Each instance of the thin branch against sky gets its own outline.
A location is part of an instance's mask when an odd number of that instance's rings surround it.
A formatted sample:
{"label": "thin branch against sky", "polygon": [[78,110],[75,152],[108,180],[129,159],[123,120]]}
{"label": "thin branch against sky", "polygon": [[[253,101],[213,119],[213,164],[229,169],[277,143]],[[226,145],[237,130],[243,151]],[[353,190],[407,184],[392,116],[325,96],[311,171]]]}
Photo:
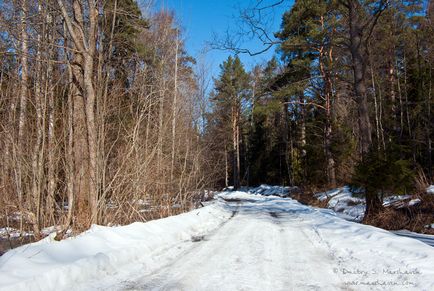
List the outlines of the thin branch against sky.
{"label": "thin branch against sky", "polygon": [[[157,9],[164,7],[169,8],[174,10],[176,15],[182,22],[187,34],[187,49],[190,55],[195,57],[207,51],[207,60],[212,66],[213,70],[211,74],[217,77],[219,70],[218,65],[224,61],[228,56],[238,52],[243,63],[250,69],[257,63],[263,63],[271,58],[275,51],[275,45],[279,42],[274,38],[274,34],[280,28],[282,15],[285,11],[289,10],[294,0],[282,0],[240,1],[226,0],[216,1],[206,0],[202,1],[188,0],[159,0],[156,5]],[[230,34],[234,36],[231,39],[233,48],[238,48],[238,51],[228,48],[213,49],[212,43],[217,39],[223,39]],[[250,13],[254,14],[251,24],[257,26],[261,34],[254,33],[248,23],[244,23],[240,16],[244,16],[245,19],[253,15]]]}

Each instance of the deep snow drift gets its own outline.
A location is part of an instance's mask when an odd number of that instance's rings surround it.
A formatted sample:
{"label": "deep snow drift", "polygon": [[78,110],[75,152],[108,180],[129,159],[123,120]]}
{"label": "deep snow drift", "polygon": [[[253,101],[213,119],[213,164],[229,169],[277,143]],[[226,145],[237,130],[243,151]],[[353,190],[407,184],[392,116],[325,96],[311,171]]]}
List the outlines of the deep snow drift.
{"label": "deep snow drift", "polygon": [[414,290],[434,290],[434,249],[414,239],[401,237],[380,229],[347,221],[337,217],[333,211],[328,209],[318,209],[302,205],[293,200],[274,196],[264,196],[241,192],[223,192],[208,206],[188,213],[160,220],[113,228],[96,226],[78,237],[59,242],[48,239],[10,251],[0,258],[0,290],[149,290],[172,289],[179,290]]}

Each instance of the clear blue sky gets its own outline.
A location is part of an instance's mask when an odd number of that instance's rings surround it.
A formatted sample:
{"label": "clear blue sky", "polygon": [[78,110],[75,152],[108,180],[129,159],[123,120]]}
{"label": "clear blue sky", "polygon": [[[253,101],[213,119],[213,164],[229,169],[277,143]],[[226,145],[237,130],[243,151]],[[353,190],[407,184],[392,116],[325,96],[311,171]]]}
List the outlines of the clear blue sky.
{"label": "clear blue sky", "polygon": [[[206,43],[211,41],[214,33],[223,37],[227,29],[236,31],[239,24],[238,17],[240,11],[239,7],[244,8],[250,7],[257,1],[253,0],[156,0],[156,9],[165,8],[174,11],[177,18],[185,32],[186,40],[186,46],[189,54],[196,58],[200,56],[201,51],[206,47]],[[269,28],[270,32],[278,32],[284,11],[289,10],[293,0],[286,0],[285,2],[272,10],[268,10]],[[226,51],[220,51],[214,50],[207,53],[206,58],[207,63],[211,68],[212,74],[215,78],[219,72],[219,66],[227,57],[233,53]],[[248,70],[256,63],[261,63],[270,59],[276,49],[274,47],[266,53],[253,57],[246,55],[239,55]],[[243,46],[253,51],[259,51],[264,48],[259,41],[250,41]],[[276,2],[278,0],[263,0],[264,5]]]}

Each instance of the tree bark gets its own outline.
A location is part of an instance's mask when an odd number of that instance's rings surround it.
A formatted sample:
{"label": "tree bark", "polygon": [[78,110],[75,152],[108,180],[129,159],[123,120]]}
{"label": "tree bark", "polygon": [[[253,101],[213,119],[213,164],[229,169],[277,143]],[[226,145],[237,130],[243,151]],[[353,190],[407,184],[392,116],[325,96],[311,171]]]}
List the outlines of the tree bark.
{"label": "tree bark", "polygon": [[84,220],[87,216],[87,221],[82,221],[87,227],[89,223],[98,223],[98,205],[97,148],[97,128],[95,118],[96,93],[94,83],[94,64],[97,36],[97,17],[98,13],[95,0],[88,0],[86,5],[78,0],[72,1],[72,10],[73,18],[70,17],[62,0],[57,0],[67,27],[69,35],[71,36],[74,46],[73,60],[71,64],[71,68],[73,76],[73,83],[74,147],[75,183],[74,188],[77,193],[78,212]]}
{"label": "tree bark", "polygon": [[366,90],[366,53],[364,52],[363,33],[363,25],[359,11],[360,7],[360,4],[358,0],[350,0],[348,4],[349,10],[350,45],[353,67],[353,74],[354,78],[353,82],[355,98],[358,104],[359,131],[360,147],[360,151],[363,158],[366,155],[372,142],[371,133],[371,126],[369,118],[369,111]]}
{"label": "tree bark", "polygon": [[175,157],[176,135],[176,122],[177,106],[178,74],[178,58],[179,42],[178,35],[176,36],[175,57],[174,82],[173,102],[172,107],[173,105],[172,116],[172,135],[171,168],[171,182],[173,182],[174,167]]}
{"label": "tree bark", "polygon": [[[32,191],[33,205],[35,217],[33,228],[36,238],[40,237],[41,204],[41,188],[43,177],[43,165],[42,165],[44,157],[43,138],[44,125],[43,110],[42,89],[41,91],[43,77],[41,59],[41,49],[42,51],[41,42],[42,39],[41,32],[38,32],[37,39],[36,64],[34,91],[34,103],[36,110],[36,142],[35,140],[32,156]],[[40,3],[38,6],[38,12],[41,14],[42,10]]]}
{"label": "tree bark", "polygon": [[239,133],[238,108],[238,104],[234,104],[232,110],[232,125],[233,153],[233,177],[234,189],[238,189],[240,186],[240,161],[239,140]]}
{"label": "tree bark", "polygon": [[299,142],[301,150],[301,157],[304,159],[307,153],[306,150],[306,109],[304,97],[303,93],[300,93],[299,97],[301,116],[300,121],[301,123],[300,128],[300,138]]}
{"label": "tree bark", "polygon": [[[54,203],[55,199],[54,195],[56,186],[55,169],[55,155],[56,151],[54,118],[55,110],[54,87],[50,82],[53,76],[53,63],[49,60],[47,65],[46,84],[46,88],[48,96],[48,126],[47,149],[47,198],[46,203],[45,210],[47,217],[47,223],[50,225],[55,223],[54,219]],[[47,13],[47,22],[50,26],[47,33],[48,42],[51,44],[53,40],[52,36],[54,33],[54,27],[52,24],[52,16]],[[48,55],[52,60],[53,54],[53,50],[51,46],[48,51]]]}
{"label": "tree bark", "polygon": [[20,31],[21,37],[21,60],[20,58],[21,66],[20,93],[19,92],[20,99],[18,127],[17,156],[16,178],[18,198],[20,206],[21,208],[23,205],[24,192],[23,185],[22,161],[18,160],[18,156],[22,157],[24,154],[24,132],[27,116],[28,82],[28,38],[27,25],[28,9],[26,0],[22,0],[21,3]]}
{"label": "tree bark", "polygon": [[[365,26],[362,19],[363,16],[361,4],[359,0],[348,0],[347,3],[349,21],[350,53],[351,51],[353,70],[353,78],[354,96],[358,106],[359,138],[359,143],[360,153],[363,161],[365,159],[370,149],[372,143],[371,128],[367,96],[366,83],[367,53],[365,49],[366,45]],[[382,204],[376,192],[366,188],[366,203],[365,220],[367,220],[381,209]]]}
{"label": "tree bark", "polygon": [[226,141],[225,144],[224,154],[225,162],[225,187],[226,189],[229,185],[229,173],[228,156],[228,151],[226,147]]}
{"label": "tree bark", "polygon": [[[325,47],[321,46],[319,53],[320,53],[319,62],[321,75],[323,76],[324,82],[325,107],[326,119],[324,127],[324,149],[326,160],[326,169],[328,180],[330,187],[334,188],[336,185],[336,180],[335,161],[331,149],[333,129],[332,126],[332,96],[333,98],[332,82],[330,74],[330,68],[333,61],[332,56],[332,51],[331,47],[326,53],[325,51]],[[322,20],[322,26],[324,30],[324,23]],[[327,68],[327,63],[330,65]],[[327,57],[327,62],[325,60]]]}

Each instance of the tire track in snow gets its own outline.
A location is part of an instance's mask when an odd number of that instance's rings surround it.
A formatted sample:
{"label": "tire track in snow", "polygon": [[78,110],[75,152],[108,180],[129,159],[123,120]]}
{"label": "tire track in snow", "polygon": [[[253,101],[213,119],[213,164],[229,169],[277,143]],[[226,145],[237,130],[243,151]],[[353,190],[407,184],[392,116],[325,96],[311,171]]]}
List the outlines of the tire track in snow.
{"label": "tire track in snow", "polygon": [[[188,240],[181,242],[172,248],[177,248],[170,257],[166,258],[164,253],[156,255],[157,258],[161,256],[162,260],[166,259],[166,263],[164,263],[157,268],[146,274],[145,276],[149,278],[157,277],[167,269],[171,267],[174,262],[181,261],[183,258],[188,256],[197,249],[201,247],[201,244],[205,243],[216,234],[231,220],[238,214],[240,202],[237,202],[236,206],[228,205],[231,209],[232,212],[229,218],[221,223],[217,228],[206,234],[194,235]],[[136,275],[131,274],[131,276],[128,280],[124,280],[116,284],[103,288],[98,289],[100,290],[147,290],[154,289],[158,282],[143,285],[137,284],[137,281],[144,277],[143,273]],[[179,288],[175,289],[179,291]]]}
{"label": "tire track in snow", "polygon": [[[327,253],[313,244],[310,237],[298,228],[291,226],[291,222],[299,217],[297,212],[292,213],[281,210],[268,211],[266,207],[257,206],[256,212],[252,211],[251,204],[239,206],[239,212],[233,219],[229,220],[215,233],[182,254],[165,267],[158,270],[127,286],[122,290],[271,290],[347,290],[338,284],[339,278],[331,272],[333,263],[327,260]],[[322,269],[319,273],[317,268]]]}
{"label": "tire track in snow", "polygon": [[[381,259],[381,267],[399,266],[402,261],[397,257],[388,257],[383,249],[370,249],[370,243],[358,247],[350,237],[363,229],[351,223],[343,224],[339,221],[338,228],[333,225],[337,221],[331,216],[325,215],[317,210],[302,206],[290,200],[281,200],[273,198],[260,198],[243,201],[230,201],[222,206],[232,211],[232,216],[220,224],[218,228],[208,234],[199,234],[178,245],[176,250],[160,256],[164,263],[150,271],[132,276],[106,290],[322,290],[366,290],[366,286],[354,286],[347,284],[349,280],[365,280],[378,279],[369,275],[343,274],[342,269],[355,270],[365,265],[376,266],[375,260]],[[380,286],[370,286],[369,290],[385,290]],[[405,280],[405,276],[396,279]]]}
{"label": "tire track in snow", "polygon": [[[232,216],[219,227],[218,230],[207,236],[207,239],[203,240],[198,243],[193,243],[189,249],[182,253],[176,258],[164,267],[145,276],[133,284],[132,288],[121,289],[124,290],[192,290],[184,286],[182,282],[186,274],[178,271],[182,270],[189,270],[188,274],[202,267],[202,260],[207,261],[224,256],[224,252],[228,243],[228,240],[223,240],[220,238],[216,238],[223,230],[229,233],[233,233],[235,229],[233,224],[234,218],[237,217],[238,211],[234,211]],[[242,258],[238,257],[234,259],[236,263],[243,264]],[[219,242],[219,248],[214,246],[217,239]],[[188,282],[194,284],[193,280],[195,276],[193,278],[189,278]],[[214,245],[209,248],[208,244]],[[238,234],[243,235],[244,231]]]}

